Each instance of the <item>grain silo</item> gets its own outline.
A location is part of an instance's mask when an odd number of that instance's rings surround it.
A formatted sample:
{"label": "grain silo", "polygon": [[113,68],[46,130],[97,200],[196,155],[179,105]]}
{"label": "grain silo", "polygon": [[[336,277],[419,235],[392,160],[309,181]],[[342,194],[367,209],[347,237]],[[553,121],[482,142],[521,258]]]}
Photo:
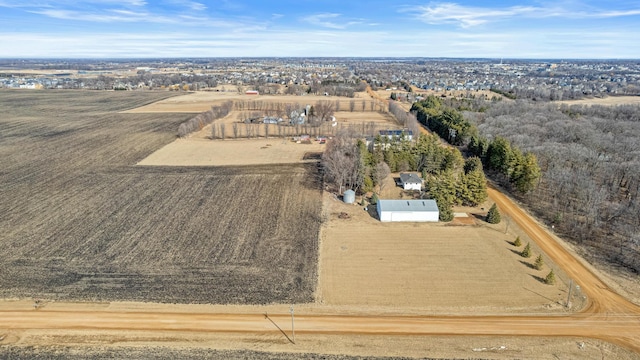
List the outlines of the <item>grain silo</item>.
{"label": "grain silo", "polygon": [[353,204],[355,201],[355,191],[353,190],[348,190],[344,192],[343,197],[343,201],[348,204]]}

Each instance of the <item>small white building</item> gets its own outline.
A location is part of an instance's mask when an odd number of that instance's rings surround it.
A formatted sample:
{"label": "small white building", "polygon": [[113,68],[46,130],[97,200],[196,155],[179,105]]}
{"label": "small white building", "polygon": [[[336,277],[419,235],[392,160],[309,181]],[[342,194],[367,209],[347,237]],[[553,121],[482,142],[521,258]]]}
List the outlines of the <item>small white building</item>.
{"label": "small white building", "polygon": [[416,190],[420,191],[422,188],[422,184],[423,182],[421,178],[415,173],[402,173],[400,174],[400,178],[401,186],[402,186],[404,190]]}
{"label": "small white building", "polygon": [[439,210],[435,201],[430,199],[428,200],[379,200],[377,203],[377,211],[381,222],[437,222],[439,219]]}

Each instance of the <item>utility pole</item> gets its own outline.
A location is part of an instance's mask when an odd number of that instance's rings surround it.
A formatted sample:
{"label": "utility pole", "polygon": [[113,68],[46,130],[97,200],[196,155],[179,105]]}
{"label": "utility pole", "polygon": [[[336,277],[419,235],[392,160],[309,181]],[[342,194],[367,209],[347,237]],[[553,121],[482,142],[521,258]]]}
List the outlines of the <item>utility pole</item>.
{"label": "utility pole", "polygon": [[292,326],[292,341],[295,345],[295,337],[294,320],[294,308],[292,304],[290,307],[291,318]]}

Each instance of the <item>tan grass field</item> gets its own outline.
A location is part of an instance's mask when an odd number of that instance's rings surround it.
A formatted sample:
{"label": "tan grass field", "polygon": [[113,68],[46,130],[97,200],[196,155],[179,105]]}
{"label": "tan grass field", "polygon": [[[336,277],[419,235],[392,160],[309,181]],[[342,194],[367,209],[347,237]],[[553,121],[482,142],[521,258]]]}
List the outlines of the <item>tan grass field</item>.
{"label": "tan grass field", "polygon": [[188,139],[179,139],[163,147],[141,161],[136,165],[157,166],[226,166],[272,164],[295,163],[305,162],[304,157],[305,153],[318,153],[324,151],[325,145],[321,145],[316,140],[310,144],[298,144],[292,141],[274,138],[270,139],[211,140],[205,139],[192,138]]}
{"label": "tan grass field", "polygon": [[188,113],[190,112],[197,113],[209,110],[212,105],[229,100],[242,101],[259,101],[279,103],[295,103],[304,106],[308,104],[312,105],[320,101],[326,101],[339,102],[340,110],[349,110],[351,102],[354,102],[354,111],[363,112],[363,105],[366,112],[371,110],[371,99],[356,97],[352,99],[343,97],[314,95],[297,96],[293,95],[247,95],[236,92],[220,92],[200,91],[174,97],[137,108],[125,111],[123,113],[160,113],[165,112]]}
{"label": "tan grass field", "polygon": [[[563,311],[560,303],[566,295],[562,285],[556,286],[544,285],[533,276],[543,277],[547,272],[532,269],[520,262],[526,260],[512,251],[513,247],[507,241],[513,240],[511,236],[486,226],[449,226],[442,224],[396,223],[382,223],[371,216],[361,206],[345,204],[325,193],[324,199],[326,215],[330,220],[322,230],[321,243],[318,300],[324,304],[381,308],[424,309],[425,313],[449,314],[480,313],[529,313]],[[350,215],[349,219],[337,218],[342,211]]]}
{"label": "tan grass field", "polygon": [[595,98],[576,100],[557,101],[556,103],[562,104],[573,105],[601,105],[606,106],[629,105],[635,105],[640,104],[640,96],[614,96],[610,97],[600,98]]}

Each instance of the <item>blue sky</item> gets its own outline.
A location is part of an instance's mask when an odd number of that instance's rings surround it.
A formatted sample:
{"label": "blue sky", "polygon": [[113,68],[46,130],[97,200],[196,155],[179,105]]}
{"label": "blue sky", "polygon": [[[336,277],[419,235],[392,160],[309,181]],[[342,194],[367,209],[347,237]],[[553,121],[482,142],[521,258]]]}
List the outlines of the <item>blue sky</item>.
{"label": "blue sky", "polygon": [[70,57],[93,58],[158,57],[251,57],[255,56],[406,57],[567,58],[640,58],[640,1],[583,1],[579,0],[535,1],[455,1],[440,2],[407,0],[385,1],[290,0],[282,1],[234,0],[57,0],[0,0],[0,57]]}

